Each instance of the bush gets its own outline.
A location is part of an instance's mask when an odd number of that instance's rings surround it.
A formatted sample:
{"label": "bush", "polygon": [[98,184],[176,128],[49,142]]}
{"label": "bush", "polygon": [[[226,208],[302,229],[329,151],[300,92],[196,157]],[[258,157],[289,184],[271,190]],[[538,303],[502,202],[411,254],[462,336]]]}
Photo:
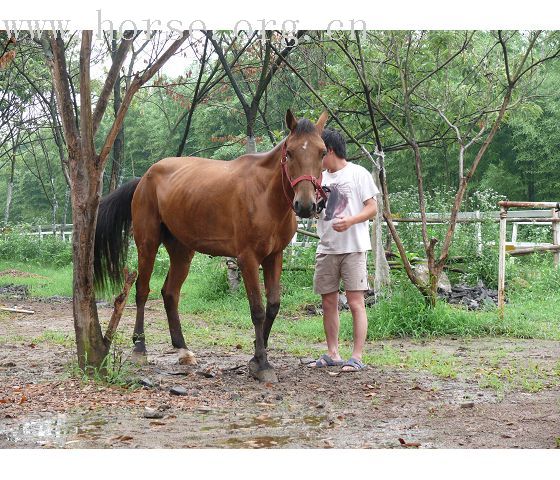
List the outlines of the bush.
{"label": "bush", "polygon": [[67,266],[72,264],[72,248],[70,242],[65,242],[55,236],[45,236],[42,241],[36,235],[30,235],[28,231],[18,228],[10,232],[0,235],[0,259],[3,260],[16,262],[31,263],[38,265],[53,265],[59,267]]}
{"label": "bush", "polygon": [[495,316],[487,313],[469,312],[459,307],[453,307],[441,301],[437,302],[435,308],[428,307],[421,296],[413,286],[404,282],[396,286],[392,297],[379,303],[372,308],[368,310],[368,339],[375,339],[397,337],[416,337],[451,335],[482,336],[494,333]]}

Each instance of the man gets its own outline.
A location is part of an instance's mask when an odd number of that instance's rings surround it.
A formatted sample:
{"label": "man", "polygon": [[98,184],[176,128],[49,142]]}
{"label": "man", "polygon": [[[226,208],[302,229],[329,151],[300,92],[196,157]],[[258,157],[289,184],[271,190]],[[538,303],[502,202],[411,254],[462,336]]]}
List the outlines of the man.
{"label": "man", "polygon": [[[323,319],[328,351],[309,366],[316,368],[335,366],[342,366],[343,371],[358,371],[366,367],[361,361],[367,333],[367,318],[364,300],[364,291],[368,289],[367,270],[367,251],[371,249],[368,220],[375,216],[377,209],[375,197],[378,191],[369,172],[365,168],[346,161],[346,143],[340,132],[332,129],[325,129],[322,135],[327,151],[323,159],[323,170],[322,184],[329,190],[326,207],[321,213],[318,223],[319,242],[316,255],[316,265],[314,277],[314,292],[322,296]],[[338,340],[339,328],[339,287],[341,278],[343,282],[349,307],[353,317],[353,349],[351,357],[345,362],[340,356]]]}

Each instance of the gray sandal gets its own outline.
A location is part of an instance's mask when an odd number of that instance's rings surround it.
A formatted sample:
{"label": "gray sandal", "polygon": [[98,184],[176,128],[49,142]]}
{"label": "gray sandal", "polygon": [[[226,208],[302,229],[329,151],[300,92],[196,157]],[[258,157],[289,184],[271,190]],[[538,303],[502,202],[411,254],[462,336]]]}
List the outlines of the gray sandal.
{"label": "gray sandal", "polygon": [[[354,358],[352,356],[348,361],[344,362],[342,366],[343,367],[342,372],[354,372],[362,370],[366,368],[366,365]],[[344,370],[344,367],[350,367],[353,369]]]}
{"label": "gray sandal", "polygon": [[320,368],[340,366],[344,364],[344,360],[334,360],[327,354],[323,354],[320,358],[315,361],[308,364],[308,368]]}

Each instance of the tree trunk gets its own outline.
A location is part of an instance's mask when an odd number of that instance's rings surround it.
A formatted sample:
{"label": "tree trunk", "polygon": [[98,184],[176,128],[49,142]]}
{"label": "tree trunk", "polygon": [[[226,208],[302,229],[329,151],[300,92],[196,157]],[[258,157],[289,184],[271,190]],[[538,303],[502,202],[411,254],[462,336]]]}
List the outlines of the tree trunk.
{"label": "tree trunk", "polygon": [[10,215],[10,211],[12,202],[13,194],[13,186],[14,180],[15,162],[16,158],[15,153],[15,149],[12,153],[11,165],[10,176],[8,181],[6,201],[6,206],[4,218],[4,226],[8,225]]}
{"label": "tree trunk", "polygon": [[15,168],[16,156],[16,152],[20,144],[20,140],[21,130],[18,130],[15,140],[12,136],[12,139],[14,142],[12,146],[11,156],[11,160],[10,175],[7,188],[6,203],[6,208],[4,218],[4,226],[8,225],[10,214],[11,206],[13,198],[13,189]]}
{"label": "tree trunk", "polygon": [[101,175],[92,175],[90,167],[96,164],[94,158],[77,160],[71,159],[72,185],[72,199],[73,235],[72,239],[73,259],[73,290],[74,294],[73,309],[75,331],[79,365],[83,370],[87,366],[100,367],[108,351],[104,342],[97,311],[93,281],[93,250],[101,181]]}
{"label": "tree trunk", "polygon": [[53,196],[52,211],[52,228],[53,236],[56,236],[57,215],[58,207],[59,207],[57,198]]}
{"label": "tree trunk", "polygon": [[[119,185],[124,157],[124,121],[115,139],[112,151],[112,166],[108,192],[113,192]],[[121,86],[121,76],[119,75],[116,80],[113,90],[113,100],[114,116],[116,117],[122,103]],[[114,62],[117,49],[117,40],[116,38],[117,32],[113,30],[112,43],[112,58]]]}
{"label": "tree trunk", "polygon": [[[109,193],[115,190],[119,187],[120,180],[122,177],[122,171],[124,156],[124,126],[119,131],[115,140],[113,148],[113,154],[111,174],[109,185]],[[118,107],[115,107],[115,112],[118,111]],[[116,106],[116,100],[115,103]]]}
{"label": "tree trunk", "polygon": [[[374,256],[375,273],[374,282],[374,290],[376,299],[385,296],[388,292],[388,288],[390,284],[390,269],[386,258],[382,235],[383,215],[383,197],[381,193],[381,185],[379,175],[379,170],[374,162],[372,170],[372,177],[380,193],[376,196],[377,206],[377,211],[374,222],[371,235],[371,239]],[[383,162],[382,157],[378,161]],[[379,167],[384,168],[382,164]]]}
{"label": "tree trunk", "polygon": [[255,153],[257,152],[256,145],[256,140],[254,136],[247,136],[246,139],[246,153],[250,154]]}
{"label": "tree trunk", "polygon": [[257,152],[256,145],[256,140],[254,132],[255,112],[248,112],[246,120],[247,120],[246,141],[246,154],[252,154]]}
{"label": "tree trunk", "polygon": [[[109,181],[109,193],[110,193],[118,188],[119,184],[120,173],[122,169],[122,163],[124,155],[124,122],[123,122],[113,145],[113,159],[111,167],[111,177]],[[119,73],[113,87],[113,110],[116,119],[122,103],[121,86],[121,77]],[[117,34],[116,30],[113,30],[113,36],[111,40],[111,57],[114,63],[117,53]]]}

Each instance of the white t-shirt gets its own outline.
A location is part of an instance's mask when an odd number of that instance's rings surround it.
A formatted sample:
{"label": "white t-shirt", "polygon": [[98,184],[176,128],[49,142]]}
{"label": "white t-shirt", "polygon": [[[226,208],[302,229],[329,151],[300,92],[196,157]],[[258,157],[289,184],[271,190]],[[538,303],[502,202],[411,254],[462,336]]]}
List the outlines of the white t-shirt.
{"label": "white t-shirt", "polygon": [[339,217],[355,216],[363,210],[365,201],[374,197],[379,192],[370,173],[364,168],[349,161],[346,166],[332,174],[323,170],[322,179],[322,186],[330,189],[326,208],[321,212],[317,226],[318,233],[320,237],[317,253],[340,254],[366,251],[371,250],[371,244],[369,232],[369,221],[365,221],[352,226],[344,232],[337,232],[332,227],[333,222]]}

